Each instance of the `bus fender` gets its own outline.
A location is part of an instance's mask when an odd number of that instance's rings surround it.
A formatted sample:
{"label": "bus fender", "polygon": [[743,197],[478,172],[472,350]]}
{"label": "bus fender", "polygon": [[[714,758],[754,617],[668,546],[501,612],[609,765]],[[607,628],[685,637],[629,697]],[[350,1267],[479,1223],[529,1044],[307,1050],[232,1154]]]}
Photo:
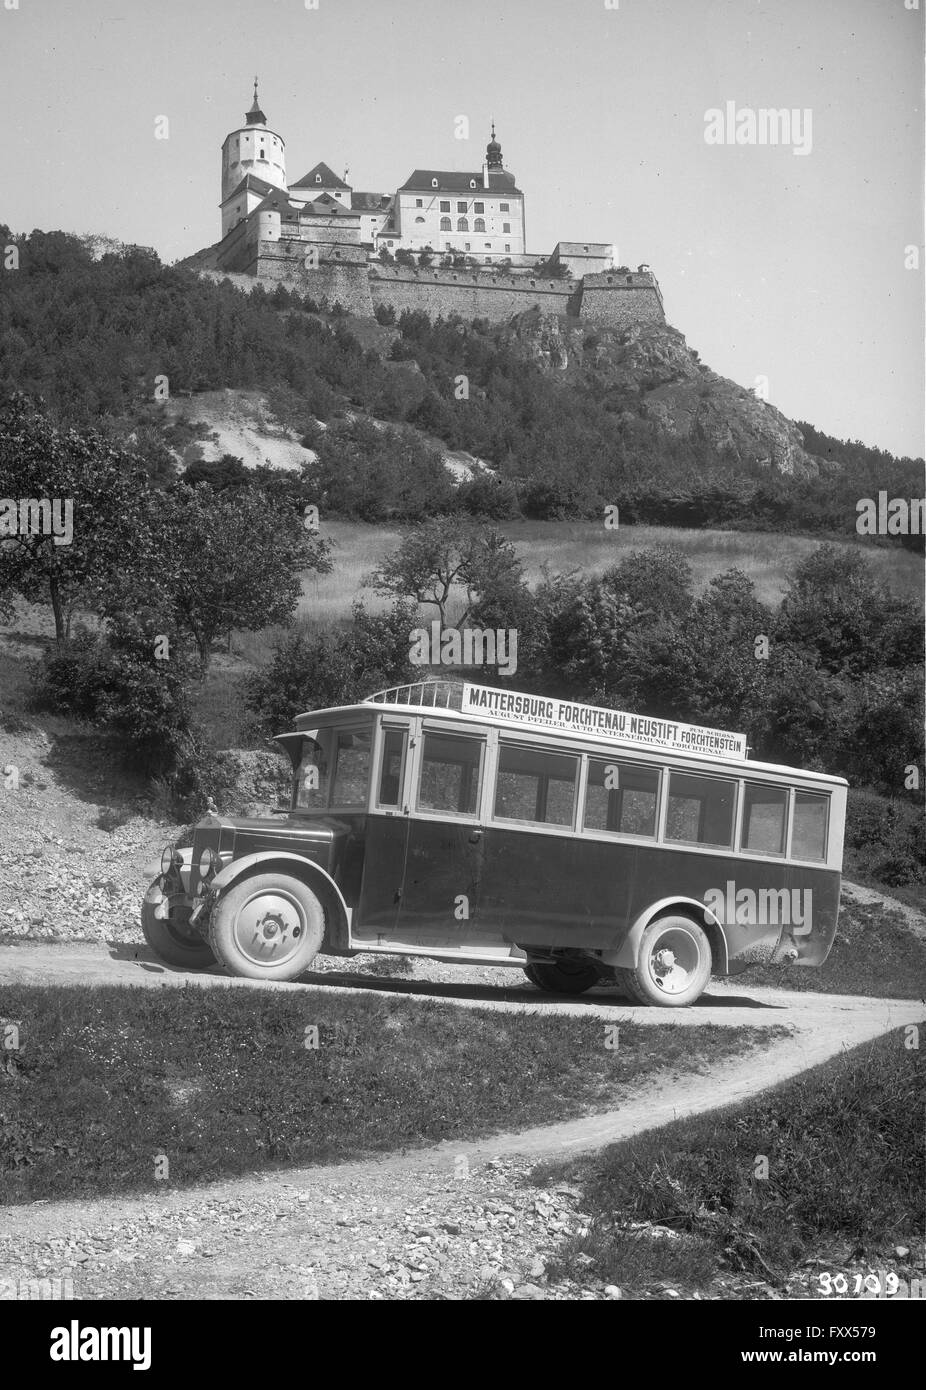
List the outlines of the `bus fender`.
{"label": "bus fender", "polygon": [[336,883],[328,873],[318,865],[302,856],[286,852],[269,850],[252,853],[235,860],[222,868],[209,883],[208,891],[203,907],[211,909],[228,888],[258,868],[263,871],[278,869],[301,879],[314,889],[320,890],[326,906],[334,906],[338,920],[326,922],[325,942],[333,946],[348,946],[349,928],[351,913]]}
{"label": "bus fender", "polygon": [[705,929],[709,939],[713,956],[712,973],[725,976],[729,971],[728,948],[723,925],[714,912],[703,902],[687,897],[669,897],[652,904],[636,918],[620,946],[613,950],[602,953],[602,961],[613,968],[636,968],[639,943],[645,929],[657,916],[665,915],[670,910],[679,909],[682,915],[694,917]]}

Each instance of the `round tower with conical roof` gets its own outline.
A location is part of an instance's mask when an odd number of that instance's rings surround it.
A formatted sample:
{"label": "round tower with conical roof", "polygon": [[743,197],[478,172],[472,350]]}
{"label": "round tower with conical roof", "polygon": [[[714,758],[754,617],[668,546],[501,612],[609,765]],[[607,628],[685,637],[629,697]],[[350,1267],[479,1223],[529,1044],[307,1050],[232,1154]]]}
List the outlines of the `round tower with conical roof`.
{"label": "round tower with conical roof", "polygon": [[271,187],[286,190],[285,143],[281,136],[270,129],[258,99],[258,80],[255,76],[253,102],[245,117],[245,125],[231,132],[222,145],[222,193],[221,202],[223,239],[263,198]]}

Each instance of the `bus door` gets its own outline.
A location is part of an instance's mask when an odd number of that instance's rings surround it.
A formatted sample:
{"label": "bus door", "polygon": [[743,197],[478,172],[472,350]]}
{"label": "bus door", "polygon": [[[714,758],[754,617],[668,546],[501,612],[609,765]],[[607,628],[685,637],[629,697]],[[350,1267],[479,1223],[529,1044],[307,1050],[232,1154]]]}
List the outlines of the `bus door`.
{"label": "bus door", "polygon": [[442,720],[430,726],[422,719],[414,736],[413,756],[410,761],[411,785],[406,801],[406,838],[396,935],[404,943],[432,949],[468,949],[478,933],[478,909],[484,849],[481,815],[482,791],[486,772],[487,734]]}
{"label": "bus door", "polygon": [[379,722],[375,740],[370,810],[366,824],[363,873],[359,904],[352,923],[353,942],[386,943],[393,938],[398,920],[403,884],[403,870],[408,848],[409,804],[412,788],[411,760],[414,754],[416,729],[420,722],[414,718],[388,715]]}

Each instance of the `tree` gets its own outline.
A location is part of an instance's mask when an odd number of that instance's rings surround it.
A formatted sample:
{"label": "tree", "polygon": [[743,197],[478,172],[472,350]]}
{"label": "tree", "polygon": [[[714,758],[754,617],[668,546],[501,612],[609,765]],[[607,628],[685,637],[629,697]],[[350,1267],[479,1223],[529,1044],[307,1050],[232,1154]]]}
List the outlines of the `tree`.
{"label": "tree", "polygon": [[414,605],[398,601],[387,613],[370,613],[359,599],[354,605],[351,625],[312,631],[303,624],[279,639],[266,666],[242,681],[242,691],[253,731],[269,737],[291,727],[297,715],[310,708],[319,708],[359,700],[379,689],[421,678],[419,672],[409,664],[410,634],[415,622]]}
{"label": "tree", "polygon": [[16,503],[33,500],[38,508],[25,512],[18,506],[16,516],[0,514],[0,592],[17,592],[34,601],[50,603],[54,617],[57,644],[65,642],[72,612],[78,605],[94,608],[114,573],[133,563],[143,536],[150,490],[145,470],[134,455],[107,442],[97,430],[59,430],[35,403],[17,393],[0,414],[0,497]]}
{"label": "tree", "polygon": [[149,546],[143,569],[129,570],[122,581],[110,583],[103,612],[110,618],[141,608],[161,616],[164,634],[177,640],[192,639],[203,673],[207,668],[213,641],[234,629],[255,630],[291,620],[301,596],[301,575],[305,570],[330,571],[329,542],[307,532],[288,504],[273,502],[250,488],[232,488],[218,494],[204,483],[192,489],[181,485],[156,501],[148,517]]}
{"label": "tree", "polygon": [[857,549],[846,546],[822,545],[798,563],[790,580],[780,608],[777,634],[780,640],[812,650],[825,670],[856,676],[883,666],[905,666],[922,660],[922,625],[914,603],[896,597],[875,578],[867,560]]}
{"label": "tree", "polygon": [[305,474],[326,514],[333,513],[371,522],[418,517],[447,510],[453,500],[453,485],[439,453],[422,442],[417,432],[406,428],[381,428],[361,418],[344,425],[331,426],[317,445],[318,462],[305,464]]}
{"label": "tree", "polygon": [[568,266],[550,258],[546,258],[535,263],[533,267],[533,273],[539,277],[550,279],[560,279],[569,278],[570,272]]}
{"label": "tree", "polygon": [[215,461],[195,460],[189,464],[180,477],[180,482],[194,487],[200,483],[207,483],[216,491],[250,485],[253,481],[253,475],[245,466],[242,459],[226,452],[220,459]]}
{"label": "tree", "polygon": [[395,261],[397,265],[413,267],[415,264],[415,259],[413,253],[409,248],[402,247],[397,250],[395,257]]}
{"label": "tree", "polygon": [[493,529],[481,532],[461,522],[457,517],[444,515],[432,518],[417,524],[406,532],[398,548],[374,571],[363,580],[379,593],[413,599],[420,604],[430,604],[436,607],[442,627],[446,622],[448,603],[455,589],[465,595],[463,612],[457,622],[462,628],[469,620],[480,597],[517,584],[521,578],[521,566],[512,543]]}

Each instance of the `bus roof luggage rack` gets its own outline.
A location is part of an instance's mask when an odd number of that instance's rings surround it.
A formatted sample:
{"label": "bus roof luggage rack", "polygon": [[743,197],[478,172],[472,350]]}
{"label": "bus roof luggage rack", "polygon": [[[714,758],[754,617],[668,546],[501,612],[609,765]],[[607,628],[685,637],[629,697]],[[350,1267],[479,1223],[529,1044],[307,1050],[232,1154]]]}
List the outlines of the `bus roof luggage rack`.
{"label": "bus roof luggage rack", "polygon": [[388,688],[366,697],[366,703],[391,704],[404,705],[462,710],[463,682],[437,679],[432,679]]}

